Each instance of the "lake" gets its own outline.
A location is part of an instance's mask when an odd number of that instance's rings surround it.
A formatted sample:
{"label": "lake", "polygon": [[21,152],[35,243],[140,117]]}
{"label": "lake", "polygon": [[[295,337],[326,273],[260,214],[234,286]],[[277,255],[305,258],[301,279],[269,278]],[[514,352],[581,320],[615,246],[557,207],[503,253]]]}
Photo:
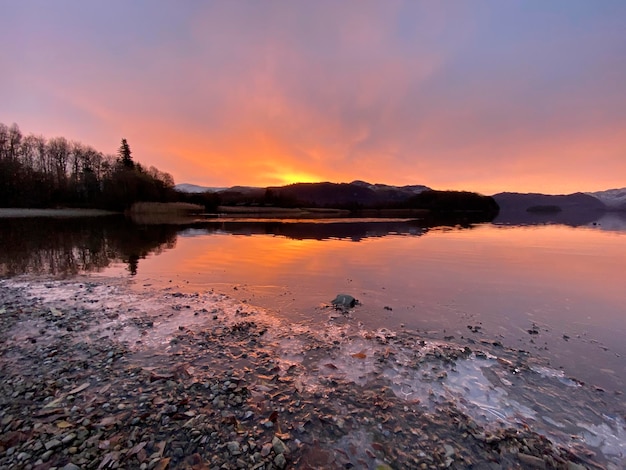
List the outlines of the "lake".
{"label": "lake", "polygon": [[321,326],[335,312],[327,306],[338,293],[350,294],[361,302],[348,314],[365,327],[416,330],[427,337],[462,343],[492,341],[545,358],[551,367],[562,369],[566,375],[614,392],[626,392],[626,292],[623,275],[626,264],[626,233],[619,224],[610,223],[576,227],[561,225],[512,226],[491,225],[423,227],[417,221],[369,219],[301,221],[287,220],[198,221],[184,225],[136,225],[118,218],[91,219],[0,219],[0,277],[24,276],[69,277],[87,272],[96,277],[126,277],[136,290],[148,286],[190,292],[213,290],[270,310],[285,321]]}

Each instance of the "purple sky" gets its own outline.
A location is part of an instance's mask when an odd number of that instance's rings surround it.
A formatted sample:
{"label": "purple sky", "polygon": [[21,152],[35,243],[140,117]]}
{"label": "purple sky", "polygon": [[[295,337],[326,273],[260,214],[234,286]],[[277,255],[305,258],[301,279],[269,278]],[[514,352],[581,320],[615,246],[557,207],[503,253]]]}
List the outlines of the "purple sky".
{"label": "purple sky", "polygon": [[107,153],[115,153],[122,137],[127,138],[136,160],[171,173],[177,181],[213,186],[282,184],[298,181],[351,181],[356,179],[393,184],[423,184],[439,189],[467,189],[489,194],[503,190],[559,193],[626,186],[626,1],[314,1],[3,1],[0,19],[0,122],[19,124],[23,132],[81,141]]}

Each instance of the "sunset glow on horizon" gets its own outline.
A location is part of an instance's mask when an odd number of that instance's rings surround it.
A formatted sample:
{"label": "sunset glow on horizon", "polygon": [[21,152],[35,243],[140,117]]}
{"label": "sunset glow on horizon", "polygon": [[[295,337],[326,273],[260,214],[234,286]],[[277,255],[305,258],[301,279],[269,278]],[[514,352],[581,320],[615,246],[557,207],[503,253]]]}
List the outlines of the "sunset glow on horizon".
{"label": "sunset glow on horizon", "polygon": [[3,71],[0,76],[0,123],[18,123],[22,132],[79,141],[106,153],[115,153],[122,137],[127,139],[137,161],[171,174],[176,182],[218,187],[238,185],[269,186],[318,181],[345,182],[356,180],[397,185],[423,184],[436,189],[456,189],[492,194],[502,191],[565,193],[626,187],[626,33],[626,2],[567,0],[549,2],[480,0],[475,2],[367,1],[164,2],[160,1],[53,2],[5,2],[0,25]]}

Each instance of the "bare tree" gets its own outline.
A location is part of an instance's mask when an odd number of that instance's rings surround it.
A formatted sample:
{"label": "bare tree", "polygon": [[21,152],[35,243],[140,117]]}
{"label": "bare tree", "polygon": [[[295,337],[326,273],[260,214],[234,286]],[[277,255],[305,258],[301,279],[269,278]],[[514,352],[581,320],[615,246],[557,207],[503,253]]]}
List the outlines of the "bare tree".
{"label": "bare tree", "polygon": [[22,164],[30,171],[36,171],[36,163],[38,160],[38,155],[37,138],[31,134],[22,139],[20,151],[21,159]]}
{"label": "bare tree", "polygon": [[0,161],[6,159],[8,154],[9,130],[8,125],[7,127],[4,123],[0,123]]}
{"label": "bare tree", "polygon": [[59,137],[48,140],[47,151],[50,163],[53,171],[53,175],[56,187],[60,189],[65,189],[67,181],[67,168],[70,152],[70,146],[67,140],[63,137]]}
{"label": "bare tree", "polygon": [[21,141],[23,136],[19,127],[15,122],[9,128],[9,136],[8,147],[9,157],[13,160],[17,160],[19,156],[19,150]]}

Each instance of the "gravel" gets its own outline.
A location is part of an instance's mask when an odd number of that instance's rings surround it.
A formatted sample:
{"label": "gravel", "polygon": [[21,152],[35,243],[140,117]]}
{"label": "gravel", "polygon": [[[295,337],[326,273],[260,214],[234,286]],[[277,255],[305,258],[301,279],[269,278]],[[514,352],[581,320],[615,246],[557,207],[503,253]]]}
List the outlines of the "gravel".
{"label": "gravel", "polygon": [[[555,468],[560,469],[619,468],[585,446],[561,447],[528,427],[488,429],[451,403],[440,402],[431,410],[400,398],[383,378],[372,373],[363,385],[342,376],[321,375],[316,383],[306,381],[305,368],[338,369],[336,365],[324,362],[339,346],[307,332],[295,332],[288,339],[302,345],[309,359],[287,363],[276,347],[287,339],[244,307],[229,315],[221,305],[217,320],[211,307],[204,310],[205,323],[177,325],[164,340],[158,333],[166,318],[152,315],[149,310],[94,306],[89,295],[102,286],[95,282],[79,284],[51,283],[51,292],[57,285],[73,291],[73,302],[33,295],[11,284],[0,282],[0,467],[22,469],[176,469],[393,468],[438,469]],[[442,368],[474,353],[468,349],[441,348],[415,367]],[[182,294],[167,297],[192,315],[198,295]],[[407,337],[372,337],[388,349],[397,341],[417,341]],[[394,357],[377,353],[376,360],[382,364]],[[357,361],[374,353],[355,352]],[[510,367],[524,368],[519,361]]]}

